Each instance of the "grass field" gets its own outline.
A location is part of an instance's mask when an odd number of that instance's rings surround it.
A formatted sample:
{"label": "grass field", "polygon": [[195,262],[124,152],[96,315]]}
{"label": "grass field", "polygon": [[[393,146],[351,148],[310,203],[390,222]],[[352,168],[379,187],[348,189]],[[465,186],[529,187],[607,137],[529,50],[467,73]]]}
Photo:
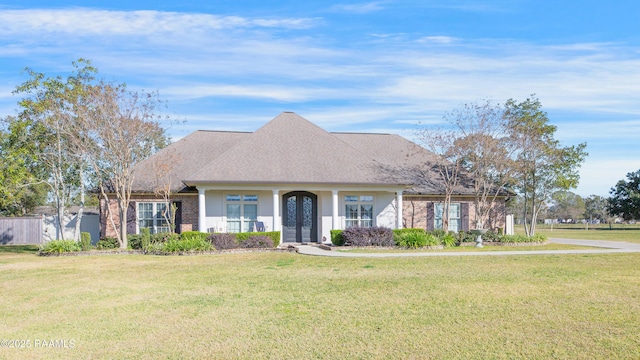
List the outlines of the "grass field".
{"label": "grass field", "polygon": [[[28,249],[9,251],[0,251],[0,323],[0,339],[30,340],[31,348],[0,348],[0,358],[45,359],[127,358],[138,359],[177,358],[262,359],[370,359],[381,358],[538,359],[555,358],[588,359],[627,359],[640,357],[640,254],[626,254],[488,257],[458,257],[370,259],[309,257],[290,253],[251,253],[193,256],[153,256],[129,255],[62,257],[37,257]],[[34,341],[51,340],[73,342],[73,348],[34,348]]]}
{"label": "grass field", "polygon": [[[597,225],[589,225],[588,231],[585,225],[581,224],[557,224],[552,227],[549,225],[537,225],[536,229],[536,233],[544,234],[551,238],[566,238],[573,239],[596,240],[625,241],[625,242],[640,243],[640,225],[612,224],[611,227],[607,224]],[[517,225],[515,229],[517,234],[524,234],[524,227]]]}

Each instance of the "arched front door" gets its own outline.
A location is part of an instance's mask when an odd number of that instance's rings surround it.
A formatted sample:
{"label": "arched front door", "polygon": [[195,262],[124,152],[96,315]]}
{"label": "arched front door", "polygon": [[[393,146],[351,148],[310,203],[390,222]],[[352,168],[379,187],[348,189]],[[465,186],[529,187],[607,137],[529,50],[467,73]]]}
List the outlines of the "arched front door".
{"label": "arched front door", "polygon": [[291,192],[283,195],[283,242],[317,242],[317,196],[310,192]]}

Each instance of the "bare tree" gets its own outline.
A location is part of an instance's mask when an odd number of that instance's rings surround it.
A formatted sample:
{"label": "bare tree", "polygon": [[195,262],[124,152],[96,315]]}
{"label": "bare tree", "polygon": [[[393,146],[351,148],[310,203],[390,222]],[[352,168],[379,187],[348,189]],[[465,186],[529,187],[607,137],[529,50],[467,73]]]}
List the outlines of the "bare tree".
{"label": "bare tree", "polygon": [[[83,105],[84,116],[80,117],[79,125],[83,140],[77,144],[84,147],[90,165],[96,177],[101,196],[106,205],[105,209],[110,226],[115,230],[121,248],[127,248],[127,219],[134,177],[134,166],[160,148],[164,147],[168,141],[160,124],[162,117],[158,112],[162,104],[156,92],[139,92],[129,91],[124,84],[115,84],[102,81],[88,89],[89,102]],[[113,199],[117,204],[117,221],[113,210],[110,205]]]}
{"label": "bare tree", "polygon": [[181,161],[181,157],[172,150],[167,149],[164,152],[163,156],[159,156],[153,159],[152,165],[154,174],[155,182],[153,190],[155,196],[162,198],[165,204],[165,209],[162,214],[165,222],[169,225],[170,232],[174,232],[176,228],[176,214],[177,208],[176,204],[172,201],[173,187],[172,169]]}
{"label": "bare tree", "polygon": [[[449,214],[451,199],[456,190],[459,190],[462,168],[462,154],[455,144],[458,138],[458,134],[453,130],[440,127],[422,129],[417,132],[417,136],[419,141],[424,147],[435,155],[430,163],[424,165],[423,167],[413,170],[414,176],[414,183],[419,184],[427,184],[437,190],[443,192],[445,196],[443,201],[442,226],[445,230],[449,228]],[[438,174],[440,178],[434,178],[429,174]]]}
{"label": "bare tree", "polygon": [[469,103],[455,110],[452,114],[456,130],[460,137],[456,140],[454,145],[462,155],[464,168],[473,188],[474,194],[476,229],[484,229],[491,224],[490,219],[492,214],[496,214],[497,199],[509,194],[508,189],[513,185],[515,169],[513,158],[513,147],[506,134],[506,124],[503,114],[503,108],[498,104],[494,104],[488,100],[477,103]]}

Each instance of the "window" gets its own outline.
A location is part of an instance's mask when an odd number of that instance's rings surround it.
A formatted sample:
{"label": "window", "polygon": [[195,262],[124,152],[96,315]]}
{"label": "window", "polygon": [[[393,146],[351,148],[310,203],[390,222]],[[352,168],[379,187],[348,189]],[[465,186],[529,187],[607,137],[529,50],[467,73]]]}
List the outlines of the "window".
{"label": "window", "polygon": [[226,195],[227,227],[227,232],[231,233],[248,232],[253,231],[257,217],[258,195],[248,195],[231,194]]}
{"label": "window", "polygon": [[[448,230],[458,232],[461,228],[461,213],[460,208],[461,208],[459,203],[450,203],[449,206],[449,223]],[[434,229],[443,229],[443,215],[444,203],[435,203],[435,220]]]}
{"label": "window", "polygon": [[373,196],[369,195],[345,195],[345,215],[346,221],[345,225],[347,228],[352,226],[371,227],[373,226]]}
{"label": "window", "polygon": [[171,219],[170,209],[167,205],[167,203],[161,202],[140,202],[138,205],[138,229],[148,228],[152,234],[164,232],[170,232],[169,220]]}

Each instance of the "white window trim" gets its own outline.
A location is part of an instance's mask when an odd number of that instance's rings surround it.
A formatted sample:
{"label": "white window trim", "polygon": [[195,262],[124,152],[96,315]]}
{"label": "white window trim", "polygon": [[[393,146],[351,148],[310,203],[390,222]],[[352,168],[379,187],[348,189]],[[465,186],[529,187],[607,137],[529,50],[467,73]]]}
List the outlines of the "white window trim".
{"label": "white window trim", "polygon": [[[247,193],[235,192],[233,193],[227,193],[223,194],[224,203],[223,212],[223,222],[225,226],[226,231],[229,232],[228,224],[229,220],[227,211],[228,205],[240,205],[240,233],[245,232],[252,232],[253,228],[249,229],[245,229],[245,221],[249,221],[252,219],[245,219],[244,213],[245,211],[244,205],[256,205],[256,217],[255,221],[258,221],[258,216],[260,205],[260,196],[257,192],[251,193]],[[256,196],[256,201],[248,200],[243,199],[245,196]],[[227,200],[229,196],[240,196],[240,200]]]}
{"label": "white window trim", "polygon": [[158,218],[154,215],[158,213],[157,206],[160,204],[164,204],[168,209],[172,209],[167,202],[161,201],[136,201],[136,226],[137,234],[141,234],[141,230],[140,221],[142,220],[140,216],[140,204],[152,204],[152,211],[153,225],[150,229],[151,234],[155,234],[158,233],[158,228],[168,228],[168,231],[161,231],[164,232],[171,232],[170,225],[171,224],[167,224],[167,226],[159,226],[159,220],[164,220],[164,218]]}
{"label": "white window trim", "polygon": [[[375,205],[375,196],[370,193],[347,193],[343,195],[342,200],[344,204],[343,206],[344,212],[345,210],[344,217],[345,221],[344,228],[347,228],[347,222],[357,220],[357,226],[362,226],[363,218],[362,220],[361,205],[372,205],[372,210],[371,219],[365,220],[364,221],[371,221],[371,227],[376,226]],[[357,219],[351,219],[346,216],[348,216],[347,207],[349,205],[357,205]],[[357,201],[347,201],[347,197],[350,197],[353,196],[357,197]],[[363,201],[361,200],[363,196],[367,196],[371,197],[371,201]]]}
{"label": "white window trim", "polygon": [[[449,228],[451,225],[451,220],[453,219],[457,219],[458,223],[458,227],[457,231],[461,231],[462,229],[462,203],[456,202],[451,202],[450,205],[457,205],[458,207],[458,217],[456,218],[449,218]],[[437,222],[438,218],[442,223],[442,216],[440,216],[440,218],[437,217],[438,213],[437,208],[439,206],[441,206],[444,212],[444,203],[440,202],[434,204],[434,209],[433,222],[434,220],[433,228],[438,230],[443,228],[441,228],[437,227]],[[448,231],[453,231],[455,230],[445,229]]]}

